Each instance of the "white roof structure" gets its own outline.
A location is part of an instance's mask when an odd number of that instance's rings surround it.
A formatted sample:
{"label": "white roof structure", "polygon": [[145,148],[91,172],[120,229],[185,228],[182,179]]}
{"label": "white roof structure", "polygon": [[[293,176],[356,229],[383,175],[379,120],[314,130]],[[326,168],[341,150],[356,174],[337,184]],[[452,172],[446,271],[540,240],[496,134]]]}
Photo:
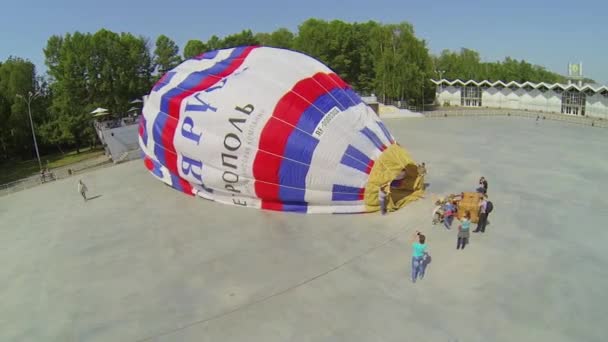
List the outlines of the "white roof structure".
{"label": "white roof structure", "polygon": [[540,83],[535,83],[529,82],[519,83],[515,81],[508,82],[498,81],[492,82],[487,80],[479,81],[472,80],[464,81],[458,79],[451,81],[446,79],[436,80],[431,79],[432,82],[437,85],[447,85],[451,86],[455,85],[466,86],[483,86],[494,87],[501,86],[507,88],[520,88],[545,89],[553,90],[554,89],[569,90],[574,89],[583,92],[604,93],[608,95],[608,86],[604,86],[587,84],[582,86],[573,83],[571,84],[565,84],[555,83],[551,84],[542,82]]}
{"label": "white roof structure", "polygon": [[104,113],[108,112],[108,109],[103,108],[99,107],[97,108],[91,112],[91,114],[95,114]]}

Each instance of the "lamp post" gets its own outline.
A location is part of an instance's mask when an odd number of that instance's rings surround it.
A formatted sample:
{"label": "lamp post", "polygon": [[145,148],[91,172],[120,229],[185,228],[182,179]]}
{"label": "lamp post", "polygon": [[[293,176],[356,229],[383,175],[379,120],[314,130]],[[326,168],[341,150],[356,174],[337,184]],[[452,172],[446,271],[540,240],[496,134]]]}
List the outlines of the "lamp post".
{"label": "lamp post", "polygon": [[42,166],[38,148],[36,139],[35,134],[33,122],[31,114],[31,100],[40,95],[39,92],[33,93],[30,91],[31,92],[28,92],[27,100],[23,95],[19,94],[16,95],[17,97],[22,99],[27,103],[28,109],[28,114],[31,126],[34,144],[40,170],[42,170]]}
{"label": "lamp post", "polygon": [[[436,73],[439,74],[439,85],[436,90],[436,96],[439,102],[442,100],[439,98],[442,93],[444,88],[443,81],[443,75],[445,72],[445,70],[443,70],[435,69]],[[440,106],[443,104],[439,103],[439,107]]]}
{"label": "lamp post", "polygon": [[443,78],[443,74],[445,73],[445,70],[436,70],[436,71],[439,75],[440,76],[440,80],[444,79]]}

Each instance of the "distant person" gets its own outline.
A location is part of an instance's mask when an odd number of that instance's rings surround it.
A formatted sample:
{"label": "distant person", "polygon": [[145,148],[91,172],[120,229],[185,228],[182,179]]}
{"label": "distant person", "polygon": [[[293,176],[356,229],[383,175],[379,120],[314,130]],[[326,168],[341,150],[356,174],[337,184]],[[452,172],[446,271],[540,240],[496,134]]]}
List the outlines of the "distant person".
{"label": "distant person", "polygon": [[387,205],[388,197],[390,193],[390,186],[389,184],[385,184],[380,186],[379,193],[379,201],[381,212],[382,215],[386,215],[387,211]]}
{"label": "distant person", "polygon": [[416,234],[412,238],[411,242],[412,242],[412,280],[415,283],[417,279],[423,279],[425,270],[425,261],[424,259],[426,255],[427,246],[425,242],[425,236],[416,230]]}
{"label": "distant person", "polygon": [[485,226],[486,226],[490,225],[489,216],[489,215],[493,210],[493,204],[489,199],[487,195],[486,196],[486,222]]}
{"label": "distant person", "polygon": [[483,195],[479,203],[479,217],[477,227],[475,231],[473,232],[479,232],[484,233],[487,222],[487,213],[486,211],[487,207],[487,203],[486,199],[487,195]]}
{"label": "distant person", "polygon": [[40,173],[41,182],[44,183],[46,182],[46,177],[45,173],[43,169],[42,170],[41,168]]}
{"label": "distant person", "polygon": [[451,226],[453,222],[456,211],[456,207],[453,200],[448,200],[444,206],[444,225],[448,230],[451,229]]}
{"label": "distant person", "polygon": [[54,175],[47,167],[44,172],[45,173],[45,177],[49,177],[47,178],[52,181],[53,179],[54,181]]}
{"label": "distant person", "polygon": [[419,166],[418,164],[418,169],[420,175],[425,176],[427,172],[425,162],[422,162]]}
{"label": "distant person", "polygon": [[486,194],[488,189],[488,183],[485,177],[481,177],[479,181],[479,185],[481,185],[477,188],[477,192],[484,194]]}
{"label": "distant person", "polygon": [[460,225],[459,226],[458,230],[457,245],[457,249],[464,249],[469,240],[470,224],[471,226],[470,215],[470,211],[466,211]]}
{"label": "distant person", "polygon": [[86,193],[88,190],[87,186],[84,184],[82,180],[79,180],[78,186],[78,190],[79,192],[82,196],[84,201],[86,202],[87,200]]}

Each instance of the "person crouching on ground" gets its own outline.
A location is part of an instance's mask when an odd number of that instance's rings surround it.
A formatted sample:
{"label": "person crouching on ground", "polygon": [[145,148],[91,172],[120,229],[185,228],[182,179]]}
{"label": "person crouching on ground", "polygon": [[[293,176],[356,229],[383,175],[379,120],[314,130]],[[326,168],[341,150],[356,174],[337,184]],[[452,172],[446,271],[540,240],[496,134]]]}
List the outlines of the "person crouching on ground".
{"label": "person crouching on ground", "polygon": [[464,249],[469,240],[470,224],[471,226],[470,215],[470,211],[466,211],[464,216],[458,229],[457,245],[457,249]]}
{"label": "person crouching on ground", "polygon": [[416,230],[416,234],[412,238],[411,243],[412,241],[412,272],[411,276],[414,283],[416,282],[416,279],[423,279],[425,270],[425,258],[427,246],[425,242],[425,236]]}
{"label": "person crouching on ground", "polygon": [[379,202],[382,215],[386,215],[387,211],[387,207],[388,197],[390,194],[390,184],[385,184],[380,186],[379,193]]}
{"label": "person crouching on ground", "polygon": [[82,195],[84,201],[87,201],[86,192],[87,191],[88,191],[87,187],[83,182],[82,180],[79,180],[78,186],[78,190],[81,195]]}

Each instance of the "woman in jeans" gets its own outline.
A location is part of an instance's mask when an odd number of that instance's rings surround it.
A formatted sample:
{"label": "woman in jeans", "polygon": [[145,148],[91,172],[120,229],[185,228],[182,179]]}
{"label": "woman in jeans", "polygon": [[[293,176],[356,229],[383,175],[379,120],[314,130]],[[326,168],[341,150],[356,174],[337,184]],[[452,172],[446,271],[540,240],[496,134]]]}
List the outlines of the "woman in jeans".
{"label": "woman in jeans", "polygon": [[414,234],[411,241],[412,243],[413,254],[412,255],[412,280],[415,284],[417,278],[421,279],[424,277],[425,265],[425,260],[426,250],[427,246],[425,242],[425,236],[417,231],[415,236]]}
{"label": "woman in jeans", "polygon": [[470,223],[471,225],[470,216],[470,211],[466,211],[464,216],[459,227],[457,242],[457,249],[464,249],[469,239]]}

